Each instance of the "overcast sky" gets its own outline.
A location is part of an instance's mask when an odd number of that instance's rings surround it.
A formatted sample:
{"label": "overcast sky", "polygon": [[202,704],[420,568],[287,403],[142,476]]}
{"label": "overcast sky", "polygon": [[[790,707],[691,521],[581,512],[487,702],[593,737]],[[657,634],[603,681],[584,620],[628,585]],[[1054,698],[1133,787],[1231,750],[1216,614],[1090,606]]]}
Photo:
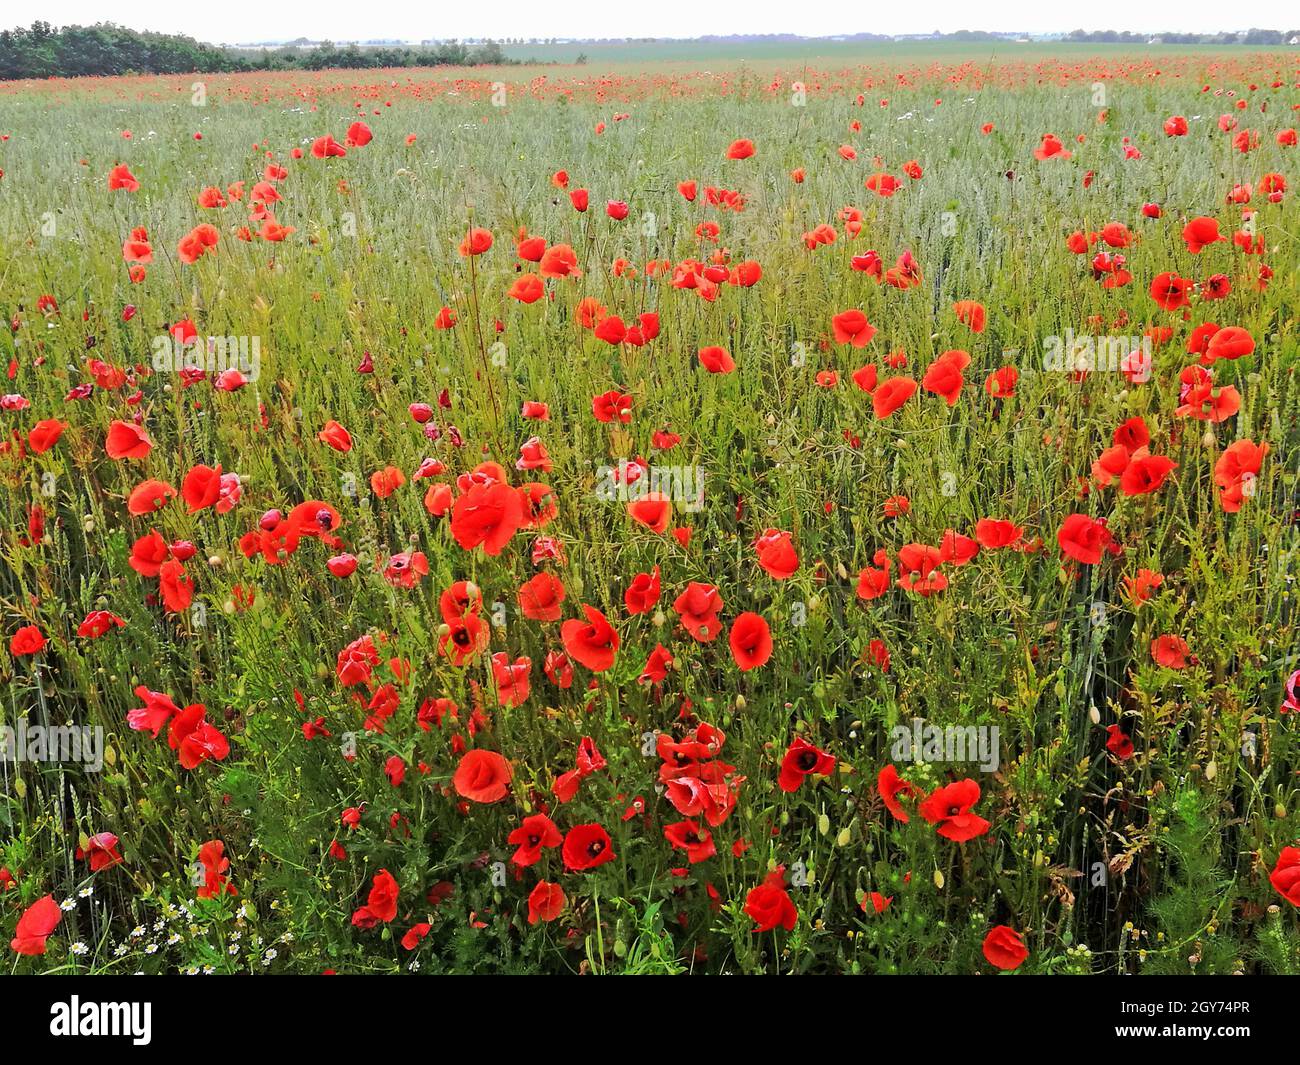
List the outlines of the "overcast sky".
{"label": "overcast sky", "polygon": [[1040,0],[1001,0],[995,5],[977,5],[965,0],[929,0],[925,3],[851,3],[847,0],[749,0],[740,4],[690,0],[486,0],[476,3],[413,4],[410,0],[367,4],[346,0],[276,0],[263,4],[196,3],[167,0],[39,0],[29,9],[10,4],[0,18],[0,28],[39,18],[57,25],[113,21],[135,29],[185,33],[208,42],[226,43],[306,37],[332,40],[539,37],[686,37],[748,33],[797,33],[809,37],[861,32],[892,34],[969,29],[1038,32],[1109,29],[1198,32],[1245,29],[1255,25],[1284,31],[1300,17],[1286,14],[1286,5],[1234,5],[1215,0],[1182,0],[1175,4],[1135,3],[1131,0],[1087,0],[1083,3],[1051,3]]}

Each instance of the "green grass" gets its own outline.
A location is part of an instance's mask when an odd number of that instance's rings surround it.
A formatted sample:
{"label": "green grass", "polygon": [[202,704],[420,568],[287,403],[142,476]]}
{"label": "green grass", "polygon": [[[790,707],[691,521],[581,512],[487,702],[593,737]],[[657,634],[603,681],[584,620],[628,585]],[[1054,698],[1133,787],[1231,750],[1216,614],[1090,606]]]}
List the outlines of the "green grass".
{"label": "green grass", "polygon": [[[1210,213],[1230,234],[1241,215],[1223,201],[1231,185],[1295,167],[1272,135],[1292,120],[1293,88],[1259,89],[1241,121],[1264,134],[1260,149],[1243,156],[1214,125],[1227,100],[1199,94],[1202,78],[1266,85],[1294,61],[1186,57],[1164,78],[1109,78],[1102,125],[1089,70],[1059,86],[994,63],[983,86],[922,76],[853,98],[867,76],[838,70],[799,108],[758,73],[695,77],[672,65],[595,83],[597,56],[566,97],[550,88],[489,105],[491,72],[451,88],[456,75],[287,77],[211,80],[207,108],[189,106],[190,78],[26,87],[0,104],[0,197],[4,357],[31,409],[1,414],[6,432],[57,416],[70,427],[45,455],[1,458],[5,634],[35,622],[52,641],[39,658],[0,657],[4,720],[78,721],[106,728],[114,757],[101,775],[44,764],[5,765],[0,782],[0,860],[20,881],[0,898],[0,924],[47,891],[63,900],[94,880],[95,895],[65,915],[43,958],[11,958],[15,971],[251,970],[431,971],[990,971],[979,946],[991,924],[1015,926],[1032,952],[1022,972],[1188,970],[1186,935],[1216,935],[1215,967],[1253,969],[1295,953],[1297,911],[1268,886],[1267,870],[1300,830],[1296,716],[1278,716],[1282,685],[1295,664],[1297,252],[1294,190],[1277,206],[1254,200],[1274,279],[1262,293],[1250,283],[1259,262],[1222,243],[1192,258],[1179,236],[1186,218]],[[371,473],[437,456],[457,475],[491,457],[509,468],[534,433],[550,450],[552,486],[568,619],[586,602],[606,611],[623,638],[614,670],[561,691],[541,674],[560,627],[520,616],[514,590],[535,572],[524,532],[496,559],[462,551],[423,507],[424,481],[366,499]],[[874,791],[896,722],[999,726],[999,772],[933,763],[899,770],[925,790],[973,775],[991,832],[961,846],[890,818]],[[640,755],[644,731],[675,731],[682,701],[728,734],[724,755],[746,779],[713,858],[682,876],[661,831],[680,816],[654,790],[657,761]],[[120,391],[65,403],[89,359],[148,367],[152,339],[186,316],[206,334],[260,338],[261,378],[233,395],[146,373]],[[599,466],[651,452],[651,433],[668,426],[684,439],[663,461],[706,469],[706,495],[687,547],[638,527],[594,491]],[[853,591],[875,551],[970,531],[979,517],[1011,518],[1045,543],[1041,552],[984,551],[930,599],[896,589],[866,604]],[[508,607],[489,649],[532,658],[532,695],[521,708],[498,709],[487,656],[460,670],[437,653],[440,592],[465,578]],[[1207,317],[1251,331],[1256,354],[1214,369],[1244,397],[1240,414],[1215,428],[1173,417],[1187,332]],[[468,717],[479,685],[490,728],[472,741],[509,756],[516,775],[507,801],[457,812],[451,732],[416,728],[422,698],[450,696]],[[358,573],[336,581],[313,540],[281,567],[244,559],[236,544],[266,510],[312,498],[337,506]],[[1039,370],[1046,337],[1085,332],[1093,315],[1124,335],[1170,324],[1149,385],[1098,372],[1082,382]],[[591,874],[564,873],[556,853],[500,887],[482,862],[508,859],[507,833],[543,800],[560,827],[600,820],[619,858]],[[205,706],[233,745],[227,760],[181,771],[174,752],[124,724],[138,684]],[[664,281],[611,277],[611,261],[706,257],[694,228],[719,222],[721,248],[763,264],[763,280],[707,302]],[[725,624],[749,610],[770,621],[776,652],[762,669],[739,674],[725,643],[697,644],[677,629],[671,602],[690,580],[719,586]],[[340,648],[380,630],[413,672],[385,735],[361,733],[363,714],[333,675]],[[916,379],[948,348],[971,352],[960,403],[924,393],[882,422],[847,375],[899,348]],[[1179,469],[1154,497],[1078,490],[1117,425],[1139,414]],[[128,517],[123,498],[145,475],[176,483],[194,463],[219,464],[246,482],[234,512]],[[290,169],[275,215],[297,231],[280,245],[234,239],[248,204],[201,212],[199,189],[261,178],[264,148]],[[126,556],[149,527],[198,547],[187,565],[207,614],[166,615]],[[531,307],[508,299],[517,228],[574,246],[585,276]],[[809,871],[795,931],[754,935],[743,901],[773,864]],[[1104,290],[1064,238],[1115,219],[1142,234],[1125,253],[1133,285]],[[1211,474],[1217,454],[1239,437],[1271,444],[1256,493],[1238,515],[1221,511]],[[1074,510],[1106,516],[1125,553],[1075,576],[1063,569],[1055,532]],[[1161,271],[1232,276],[1233,295],[1184,318],[1158,310],[1146,290]],[[662,333],[647,348],[611,348],[574,324],[584,295],[626,319],[657,309]],[[836,756],[837,773],[786,795],[775,786],[781,756],[796,733]],[[195,901],[187,867],[207,840],[223,839],[240,899]],[[328,131],[341,140],[361,98],[376,140],[342,159],[289,161],[289,151]],[[381,866],[402,886],[398,921],[366,934],[348,924]],[[102,448],[109,422],[136,410],[156,444],[146,460],[113,463]],[[900,292],[849,268],[850,255],[872,248],[890,265],[910,248],[925,280]],[[769,526],[792,532],[802,565],[788,581],[764,575],[750,545]],[[406,409],[445,390],[465,448],[426,441]],[[564,806],[548,793],[588,735],[610,761]],[[633,574],[661,567],[665,619],[627,616],[621,593]],[[432,571],[413,591],[394,590],[375,573],[377,556],[422,549]],[[559,922],[528,926],[526,896],[539,876],[561,883],[570,902]],[[94,875],[72,854],[80,835],[115,832],[126,863]],[[860,307],[880,332],[861,352],[830,342],[831,315]],[[129,283],[120,246],[134,226],[147,226],[156,255],[144,284]],[[925,176],[888,200],[864,190],[863,178],[917,159]],[[222,230],[217,255],[181,266],[175,243],[201,220]],[[1182,635],[1199,661],[1185,672],[1158,668],[1146,648],[1163,633]],[[634,396],[632,424],[616,429],[592,418],[592,397],[614,387]],[[1166,582],[1140,611],[1123,600],[1121,577],[1158,569]],[[657,641],[679,660],[658,693],[635,682]],[[1129,718],[1139,755],[1122,765],[1106,756],[1104,726]],[[472,273],[455,249],[470,221],[496,234]],[[74,633],[94,607],[116,611],[127,626],[93,642]],[[1015,397],[996,405],[981,384],[1006,362],[1022,371]],[[952,302],[969,297],[988,307],[988,330],[976,336],[954,319]],[[1074,160],[1036,163],[1031,151],[1049,130],[1071,144]],[[327,418],[350,428],[356,448],[340,455],[315,439]],[[584,216],[549,181],[558,168],[592,193]],[[705,184],[743,191],[743,214],[705,207]],[[724,344],[738,372],[704,374],[696,350]],[[304,741],[294,689],[335,738]],[[977,57],[925,50],[880,55],[901,66]],[[836,244],[809,253],[800,236],[822,222],[841,228]],[[143,189],[108,193],[104,175],[127,161]],[[862,236],[848,241],[835,216],[848,204],[864,211]],[[396,944],[413,921],[434,924],[418,955]],[[23,547],[31,505],[46,509],[45,538]],[[1182,140],[1161,134],[1169,114],[1201,116]],[[405,784],[391,788],[382,767],[396,753],[409,763]],[[887,676],[863,660],[872,639],[893,654]],[[882,916],[857,907],[872,889],[895,899]],[[756,141],[753,160],[722,158],[736,136]],[[520,419],[524,400],[549,403],[549,424]],[[365,803],[363,829],[347,834],[339,813]],[[606,199],[631,203],[626,223],[604,217]],[[646,799],[648,818],[620,819],[634,795]],[[908,495],[910,513],[887,518],[885,499]],[[424,897],[439,880],[456,888],[439,906]],[[456,329],[432,328],[444,305],[460,315]],[[338,753],[346,731],[359,734],[355,762]],[[1066,65],[1104,52],[1050,49]],[[675,191],[688,176],[701,184],[695,205]],[[1260,758],[1242,756],[1243,730],[1256,733]],[[1148,199],[1165,207],[1159,222],[1138,217]],[[821,389],[813,375],[834,368],[840,385]]]}

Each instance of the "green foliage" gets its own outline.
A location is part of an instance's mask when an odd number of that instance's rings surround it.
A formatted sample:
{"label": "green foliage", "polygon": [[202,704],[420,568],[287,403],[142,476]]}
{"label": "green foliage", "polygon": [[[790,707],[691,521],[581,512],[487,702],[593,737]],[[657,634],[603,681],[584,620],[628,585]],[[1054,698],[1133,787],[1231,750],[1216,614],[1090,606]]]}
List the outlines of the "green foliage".
{"label": "green foliage", "polygon": [[[1279,850],[1300,835],[1300,716],[1277,712],[1295,647],[1297,375],[1295,192],[1256,211],[1273,280],[1227,242],[1191,258],[1179,235],[1185,211],[1240,222],[1224,186],[1288,167],[1290,156],[1268,136],[1247,158],[1207,119],[1192,137],[1163,138],[1162,119],[1191,109],[1230,62],[1187,59],[1174,81],[1139,73],[1108,86],[1117,120],[1099,124],[1084,81],[1058,87],[1036,69],[1013,88],[968,67],[935,84],[914,72],[889,84],[889,108],[837,89],[790,107],[777,73],[633,83],[581,77],[555,88],[512,84],[508,108],[492,108],[488,81],[414,76],[374,122],[375,141],[338,159],[291,159],[290,151],[355,119],[358,77],[240,75],[214,84],[209,111],[189,106],[185,82],[23,86],[6,97],[0,351],[30,409],[2,413],[17,441],[39,416],[70,423],[57,447],[0,463],[0,591],[5,641],[21,621],[40,624],[51,643],[38,659],[0,654],[0,721],[77,720],[106,730],[105,769],[0,763],[0,863],[18,877],[0,901],[5,943],[22,906],[47,893],[73,903],[44,957],[10,961],[17,971],[462,972],[990,973],[981,941],[995,923],[1024,932],[1028,973],[1297,971],[1297,911],[1267,883]],[[508,468],[533,434],[545,437],[556,500],[566,618],[588,601],[614,617],[623,642],[613,670],[560,689],[541,673],[559,626],[520,617],[516,589],[536,572],[523,532],[497,557],[463,551],[423,506],[424,479],[381,499],[364,490],[373,471],[439,458],[451,479],[490,457]],[[874,781],[892,754],[890,728],[913,718],[1000,729],[1000,765],[986,775],[963,763],[898,764],[921,792],[978,774],[988,833],[959,845],[915,813],[903,825],[881,803]],[[1234,276],[1215,319],[1249,328],[1259,349],[1213,368],[1244,400],[1233,421],[1213,427],[1174,417],[1190,319],[1155,311],[1144,283],[1164,268]],[[724,756],[746,780],[712,857],[692,866],[662,835],[679,816],[663,795],[644,732],[680,733],[689,712],[727,732]],[[640,527],[593,490],[596,468],[647,454],[665,425],[683,436],[670,460],[706,470],[705,508],[673,518],[693,531],[689,545]],[[863,603],[854,583],[877,549],[937,542],[984,516],[1020,522],[1033,549],[982,551],[928,599],[897,588]],[[1172,327],[1147,385],[1040,371],[1042,340],[1096,320]],[[457,669],[438,651],[441,592],[465,579],[508,607],[488,649],[532,659],[532,696],[522,707],[498,706],[488,656]],[[260,337],[264,364],[256,385],[230,394],[148,369],[151,341],[183,317],[205,334]],[[721,639],[700,645],[677,628],[670,602],[691,579],[717,583],[728,620],[749,609],[771,620],[775,652],[766,666],[741,675]],[[281,565],[237,548],[264,511],[328,499],[359,570],[346,582],[328,575],[326,545],[311,540]],[[184,772],[167,742],[126,726],[138,684],[205,707],[232,744],[228,759]],[[885,421],[850,375],[900,348],[917,377],[948,347],[972,354],[960,404],[923,394]],[[590,873],[568,873],[554,852],[516,877],[507,835],[544,802],[561,826],[600,821],[618,858]],[[1119,423],[1137,415],[1179,470],[1155,497],[1080,487]],[[200,461],[244,477],[243,500],[231,511],[128,516],[123,500],[144,475],[176,482]],[[382,734],[333,670],[339,649],[366,632],[412,669]],[[645,262],[709,257],[696,226],[717,220],[732,262],[754,258],[765,274],[753,288],[723,285],[712,303],[644,273]],[[155,526],[167,543],[188,539],[203,621],[165,611],[128,559],[133,541]],[[1125,252],[1134,285],[1103,289],[1063,236],[1133,214],[1149,198],[1167,209]],[[281,243],[237,240],[249,203],[198,209],[200,189],[261,181],[269,155],[290,168],[275,215],[296,231]],[[519,229],[572,245],[584,272],[530,307],[509,299]],[[464,806],[450,786],[460,742],[501,751],[515,764],[508,800]],[[1271,444],[1255,493],[1238,514],[1222,511],[1211,472],[1224,445],[1243,436]],[[1055,531],[1072,510],[1103,514],[1124,552],[1077,575],[1063,566]],[[744,902],[770,870],[801,864],[796,927],[757,934]],[[625,317],[657,309],[662,333],[647,349],[612,348],[573,322],[586,296]],[[796,734],[834,754],[836,773],[787,794],[776,783],[781,755]],[[925,279],[913,290],[878,286],[848,263],[865,249],[915,252]],[[191,867],[200,845],[223,839],[239,898],[196,899]],[[401,885],[400,920],[364,932],[350,922],[380,868]],[[792,531],[802,566],[781,582],[757,568],[752,543],[770,526]],[[113,463],[103,453],[109,422],[139,412],[156,446],[146,459]],[[886,201],[864,191],[871,154],[923,163],[925,176]],[[425,437],[406,409],[445,391],[464,448]],[[551,790],[588,735],[610,762],[563,805]],[[863,235],[808,252],[800,235],[852,203],[863,211]],[[882,332],[865,351],[829,342],[831,315],[858,306]],[[141,370],[130,385],[67,401],[92,359]],[[665,616],[627,614],[625,582],[659,565]],[[84,836],[107,830],[120,836],[125,862],[93,875],[75,852]],[[725,213],[676,193],[684,177],[745,192],[745,211]],[[430,573],[409,590],[387,584],[376,560],[418,547]],[[1030,153],[1045,130],[1088,134],[1073,161],[1038,165]],[[562,917],[530,925],[527,894],[539,878],[564,885]],[[181,266],[175,243],[201,220],[220,229],[217,252]],[[126,277],[121,244],[145,225],[156,257],[140,284]],[[634,396],[628,427],[597,423],[591,398],[614,387]],[[1164,632],[1183,636],[1197,661],[1178,671],[1154,663],[1149,644]],[[559,167],[592,189],[593,210],[580,216],[548,182]],[[657,690],[637,678],[655,643],[670,645],[677,666]],[[441,696],[460,706],[460,725],[422,730],[416,707]],[[497,245],[471,266],[455,250],[469,223],[491,227]],[[953,321],[952,301],[979,296],[990,312],[980,335]],[[91,641],[75,632],[97,607],[121,614],[126,627]],[[1012,361],[1023,370],[1014,398],[993,400],[984,376]],[[1260,131],[1291,121],[1284,92],[1261,89]],[[623,196],[657,225],[613,224],[596,205]],[[1165,576],[1147,603],[1134,603],[1123,582],[1145,567]],[[706,375],[695,352],[725,342],[739,370]],[[1135,755],[1123,762],[1106,752],[1106,725],[1129,728]],[[346,456],[315,437],[328,417],[355,434]],[[128,160],[141,192],[108,192],[104,175]],[[857,165],[837,156],[847,121],[861,122]],[[756,139],[753,160],[722,158],[733,135]],[[551,422],[524,421],[523,400],[549,403]],[[23,44],[56,61],[50,30]],[[416,921],[431,928],[414,951],[400,941]],[[408,766],[397,788],[383,770],[394,755]],[[332,735],[307,740],[302,724],[320,717]],[[888,673],[868,653],[875,639],[892,652]],[[433,328],[444,305],[460,314],[456,329]],[[28,534],[35,506],[47,516],[43,537]],[[499,319],[505,358],[487,352]]]}
{"label": "green foliage", "polygon": [[19,28],[0,32],[0,80],[139,74],[205,73],[262,70],[410,67],[500,65],[516,61],[507,59],[494,41],[472,46],[456,42],[412,48],[337,46],[327,42],[313,48],[286,47],[258,52],[220,48],[185,36],[136,31],[110,23],[56,28],[37,20],[29,29]]}

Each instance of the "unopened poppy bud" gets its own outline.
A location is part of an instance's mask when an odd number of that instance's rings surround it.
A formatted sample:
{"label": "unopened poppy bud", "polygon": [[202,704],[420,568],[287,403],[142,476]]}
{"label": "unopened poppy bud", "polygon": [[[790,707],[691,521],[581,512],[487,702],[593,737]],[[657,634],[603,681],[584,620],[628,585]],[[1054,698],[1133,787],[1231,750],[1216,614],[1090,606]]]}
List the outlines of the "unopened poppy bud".
{"label": "unopened poppy bud", "polygon": [[942,890],[945,883],[945,878],[941,870],[935,869],[933,877],[933,881],[937,889]]}

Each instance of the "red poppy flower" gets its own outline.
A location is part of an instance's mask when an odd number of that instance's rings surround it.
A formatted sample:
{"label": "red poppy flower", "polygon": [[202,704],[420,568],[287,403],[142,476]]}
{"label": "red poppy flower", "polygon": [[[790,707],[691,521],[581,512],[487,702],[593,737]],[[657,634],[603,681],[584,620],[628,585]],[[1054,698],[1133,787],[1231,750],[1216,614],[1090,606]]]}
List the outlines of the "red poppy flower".
{"label": "red poppy flower", "polygon": [[551,621],[558,620],[561,615],[561,606],[565,598],[565,588],[561,581],[550,573],[540,572],[519,589],[517,599],[524,616],[532,620]]}
{"label": "red poppy flower", "polygon": [[737,616],[731,626],[729,637],[729,646],[734,660],[742,671],[748,671],[763,665],[770,659],[773,649],[773,643],[768,624],[762,616],[756,613],[746,612]]}
{"label": "red poppy flower", "polygon": [[983,954],[990,964],[1004,971],[1016,970],[1028,957],[1029,953],[1020,934],[1008,926],[1000,925],[992,928],[985,937],[982,947]]}
{"label": "red poppy flower", "polygon": [[673,603],[673,610],[678,613],[685,631],[699,642],[711,642],[721,630],[721,623],[717,615],[724,604],[715,586],[699,582],[691,582]]}
{"label": "red poppy flower", "polygon": [[497,752],[479,748],[475,748],[466,752],[461,759],[453,776],[453,786],[457,794],[474,802],[488,804],[497,802],[506,796],[513,774],[510,763]]}
{"label": "red poppy flower", "polygon": [[975,526],[976,538],[984,548],[994,549],[1013,546],[1019,543],[1023,535],[1023,529],[1009,521],[993,519],[980,519]]}
{"label": "red poppy flower", "polygon": [[224,895],[237,896],[239,891],[230,883],[225,875],[230,866],[230,860],[224,856],[224,843],[220,840],[213,840],[204,843],[199,849],[198,856],[204,871],[204,885],[195,890],[198,898],[218,898]]}
{"label": "red poppy flower", "polygon": [[1207,361],[1212,362],[1218,359],[1232,360],[1249,355],[1255,350],[1255,343],[1249,331],[1239,327],[1229,326],[1213,332],[1208,341],[1205,351]]}
{"label": "red poppy flower", "polygon": [[834,757],[810,744],[802,737],[796,735],[783,758],[777,783],[783,792],[797,791],[807,777],[814,774],[824,776],[828,775],[834,771],[836,761]]}
{"label": "red poppy flower", "polygon": [[561,636],[567,655],[595,672],[603,672],[612,667],[619,644],[619,635],[602,612],[587,604],[581,604],[587,620],[570,619],[562,624]]}
{"label": "red poppy flower", "polygon": [[1278,859],[1269,877],[1270,882],[1282,897],[1295,906],[1300,907],[1300,847],[1287,846],[1281,849]]}
{"label": "red poppy flower", "polygon": [[688,820],[684,820],[666,825],[664,829],[664,836],[673,848],[685,851],[689,864],[696,864],[716,855],[717,851],[711,832],[696,822]]}
{"label": "red poppy flower", "polygon": [[774,579],[783,580],[793,575],[799,567],[799,557],[793,545],[790,533],[768,528],[755,541],[755,549],[760,567]]}
{"label": "red poppy flower", "polygon": [[657,492],[648,492],[640,498],[630,501],[627,506],[627,513],[633,520],[660,535],[666,531],[672,515],[672,504],[665,494]]}
{"label": "red poppy flower", "polygon": [[735,370],[736,364],[725,348],[718,346],[707,346],[699,349],[698,357],[701,364],[708,372],[716,374],[729,374]]}
{"label": "red poppy flower", "polygon": [[1068,159],[1072,158],[1072,153],[1065,149],[1060,139],[1053,134],[1048,133],[1043,135],[1040,146],[1034,150],[1034,157],[1041,161],[1053,158]]}
{"label": "red poppy flower", "polygon": [[1106,743],[1107,748],[1118,760],[1125,761],[1132,757],[1135,749],[1131,738],[1125,733],[1120,725],[1113,724],[1107,727],[1108,737]]}
{"label": "red poppy flower", "polygon": [[926,390],[943,397],[949,406],[954,405],[958,400],[964,381],[963,371],[970,361],[969,353],[959,349],[944,351],[931,365],[922,379],[922,385]]}
{"label": "red poppy flower", "polygon": [[458,249],[461,256],[466,257],[481,255],[490,249],[493,244],[493,236],[489,230],[479,227],[474,227],[469,230],[460,244]]}
{"label": "red poppy flower", "polygon": [[188,513],[194,513],[217,503],[221,493],[222,471],[220,464],[214,467],[196,465],[186,475],[182,482],[181,494],[187,505]]}
{"label": "red poppy flower", "polygon": [[491,661],[499,705],[509,707],[521,706],[527,699],[530,693],[531,659],[526,656],[519,656],[512,663],[505,652],[498,652],[492,656]]}
{"label": "red poppy flower", "polygon": [[798,918],[797,910],[786,889],[783,868],[779,868],[768,874],[763,883],[747,892],[744,912],[755,921],[754,933],[769,932],[780,925],[788,931],[794,928]]}
{"label": "red poppy flower", "polygon": [[1153,661],[1166,668],[1178,670],[1186,668],[1188,664],[1187,657],[1189,653],[1189,648],[1185,640],[1178,636],[1168,634],[1157,637],[1151,642],[1150,651]]}
{"label": "red poppy flower", "polygon": [[123,190],[134,193],[140,189],[140,183],[131,172],[126,164],[118,164],[110,170],[107,180],[107,186],[110,191]]}
{"label": "red poppy flower", "polygon": [[47,639],[38,627],[34,625],[27,625],[18,629],[11,638],[9,648],[11,655],[18,657],[34,655],[40,652],[47,644]]}
{"label": "red poppy flower", "polygon": [[19,919],[10,946],[18,955],[33,956],[44,955],[46,948],[46,941],[60,922],[62,915],[62,911],[52,895],[47,894],[30,905]]}
{"label": "red poppy flower", "polygon": [[973,333],[983,333],[986,323],[986,311],[982,304],[973,300],[962,300],[955,303],[953,308],[958,320],[969,327]]}
{"label": "red poppy flower", "polygon": [[1058,532],[1058,545],[1063,553],[1081,563],[1091,565],[1099,563],[1104,550],[1118,551],[1104,520],[1095,519],[1083,514],[1072,514],[1066,518]]}
{"label": "red poppy flower", "polygon": [[655,566],[650,573],[637,573],[624,592],[624,601],[629,613],[635,615],[649,612],[658,602],[660,594],[660,584],[659,567]]}
{"label": "red poppy flower", "polygon": [[145,458],[152,449],[153,444],[148,434],[143,428],[132,423],[116,420],[110,424],[105,443],[105,450],[109,457],[116,460]]}
{"label": "red poppy flower", "polygon": [[924,793],[914,785],[899,776],[897,769],[892,764],[888,764],[879,773],[877,779],[877,789],[886,808],[895,819],[908,824],[909,816],[907,811],[900,802],[900,798],[921,798]]}
{"label": "red poppy flower", "polygon": [[561,853],[565,868],[571,871],[587,871],[611,861],[615,858],[611,840],[605,829],[598,823],[589,823],[575,826],[569,830],[564,839]]}
{"label": "red poppy flower", "polygon": [[399,888],[397,882],[386,869],[380,869],[373,878],[366,904],[355,911],[352,918],[353,925],[364,930],[370,929],[381,923],[391,922],[397,915]]}
{"label": "red poppy flower", "polygon": [[1189,252],[1196,255],[1207,245],[1225,240],[1219,231],[1217,219],[1201,216],[1193,219],[1185,226],[1182,232],[1182,236]]}
{"label": "red poppy flower", "polygon": [[170,721],[168,740],[170,748],[177,751],[181,767],[191,771],[208,759],[222,761],[229,753],[229,743],[223,734],[206,720],[206,708],[201,704],[193,704],[176,713]]}
{"label": "red poppy flower", "polygon": [[346,156],[347,152],[345,148],[336,142],[332,136],[328,134],[315,139],[311,146],[311,154],[317,158],[342,157]]}
{"label": "red poppy flower", "polygon": [[540,880],[530,893],[528,899],[528,921],[531,926],[539,921],[548,922],[555,920],[561,915],[566,902],[566,898],[562,887],[558,884]]}
{"label": "red poppy flower", "polygon": [[1152,299],[1165,310],[1174,311],[1188,305],[1192,282],[1172,272],[1166,272],[1159,275],[1153,280],[1149,292]]}
{"label": "red poppy flower", "polygon": [[451,532],[457,543],[467,551],[481,545],[488,556],[498,556],[525,519],[519,493],[506,483],[496,483],[474,485],[457,498],[451,509]]}
{"label": "red poppy flower", "polygon": [[402,947],[409,951],[416,949],[431,930],[432,926],[429,922],[421,922],[414,925],[402,936],[401,943]]}
{"label": "red poppy flower", "polygon": [[861,348],[871,341],[876,332],[876,327],[870,324],[862,310],[852,309],[834,315],[832,319],[832,330],[835,341],[841,344],[850,344],[856,348]]}
{"label": "red poppy flower", "polygon": [[971,812],[974,805],[980,801],[981,793],[978,783],[968,778],[936,789],[919,806],[919,812],[925,820],[936,825],[938,834],[943,837],[958,842],[964,842],[986,833],[990,826],[989,822]]}
{"label": "red poppy flower", "polygon": [[347,453],[352,447],[352,439],[350,433],[341,425],[337,421],[329,420],[324,425],[317,438],[339,452]]}
{"label": "red poppy flower", "polygon": [[910,377],[892,377],[880,382],[872,395],[873,412],[878,419],[885,419],[900,409],[915,392],[918,384]]}
{"label": "red poppy flower", "polygon": [[173,613],[181,613],[188,609],[192,601],[195,589],[192,579],[188,577],[181,563],[173,557],[160,564],[158,576],[160,592],[166,609]]}
{"label": "red poppy flower", "polygon": [[85,849],[77,847],[77,856],[90,862],[90,873],[97,873],[101,870],[110,869],[115,865],[122,865],[122,853],[117,849],[118,839],[110,832],[97,832],[94,836],[87,836]]}
{"label": "red poppy flower", "polygon": [[79,637],[95,639],[100,638],[113,628],[120,628],[125,626],[125,620],[106,610],[96,610],[88,613],[76,630]]}
{"label": "red poppy flower", "polygon": [[517,866],[524,867],[533,865],[541,859],[543,848],[552,848],[560,846],[563,841],[563,837],[550,818],[543,814],[534,814],[525,818],[518,827],[509,834],[507,842],[517,848],[511,859]]}
{"label": "red poppy flower", "polygon": [[28,445],[34,454],[41,454],[47,452],[57,443],[68,424],[56,419],[46,419],[35,424],[28,434]]}

